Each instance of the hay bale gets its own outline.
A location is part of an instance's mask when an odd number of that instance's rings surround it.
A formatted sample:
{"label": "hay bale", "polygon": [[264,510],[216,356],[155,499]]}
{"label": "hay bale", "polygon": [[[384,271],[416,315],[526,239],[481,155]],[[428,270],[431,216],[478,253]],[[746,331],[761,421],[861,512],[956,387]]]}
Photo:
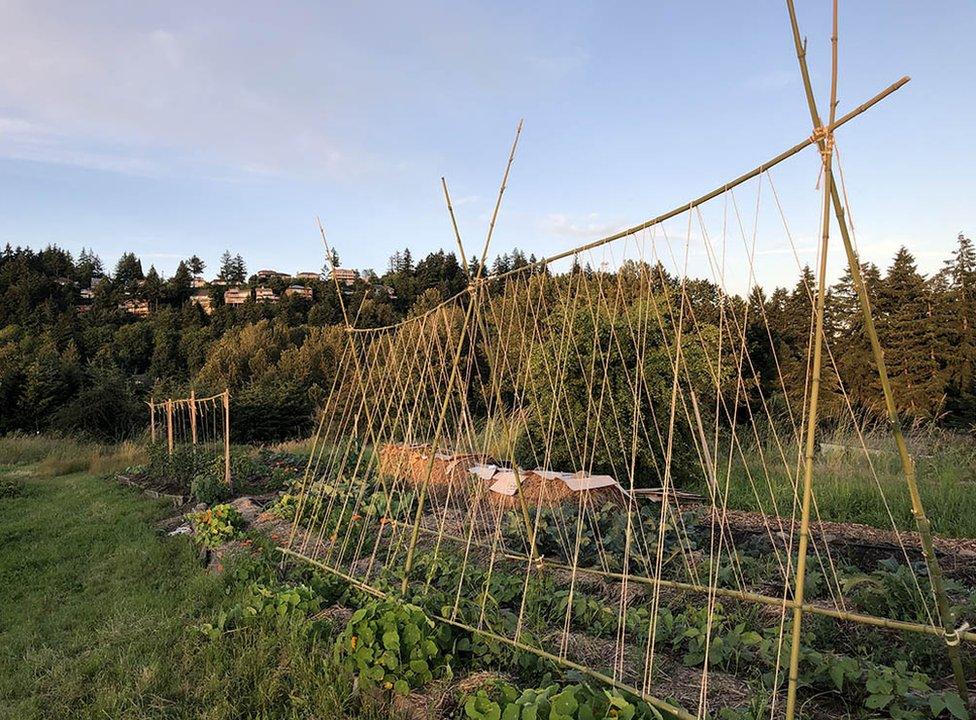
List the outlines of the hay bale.
{"label": "hay bale", "polygon": [[444,499],[450,493],[456,496],[461,492],[465,498],[470,492],[472,483],[468,470],[473,464],[488,462],[489,458],[482,454],[445,451],[433,452],[429,445],[413,445],[386,443],[381,446],[379,453],[379,471],[381,475],[401,479],[417,489],[424,485],[429,467],[428,494],[439,499]]}
{"label": "hay bale", "polygon": [[[578,482],[586,477],[579,474],[575,474],[536,470],[530,471],[518,470],[518,478],[525,501],[530,508],[540,506],[545,508],[566,504],[590,503],[599,506],[607,502],[623,505],[625,500],[621,488],[615,481],[598,487],[587,488],[584,483]],[[502,468],[491,480],[491,500],[494,504],[507,508],[518,507],[519,500],[514,478],[515,470]]]}

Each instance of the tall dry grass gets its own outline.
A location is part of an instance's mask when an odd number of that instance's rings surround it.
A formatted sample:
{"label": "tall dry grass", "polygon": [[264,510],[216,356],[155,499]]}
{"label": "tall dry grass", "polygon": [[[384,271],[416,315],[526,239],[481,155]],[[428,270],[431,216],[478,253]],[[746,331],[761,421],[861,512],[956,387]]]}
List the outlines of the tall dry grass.
{"label": "tall dry grass", "polygon": [[118,444],[97,444],[87,443],[75,438],[46,435],[13,434],[0,438],[0,466],[34,464],[36,474],[52,477],[84,472],[96,475],[111,475],[131,466],[145,463],[148,459],[145,445],[129,441]]}

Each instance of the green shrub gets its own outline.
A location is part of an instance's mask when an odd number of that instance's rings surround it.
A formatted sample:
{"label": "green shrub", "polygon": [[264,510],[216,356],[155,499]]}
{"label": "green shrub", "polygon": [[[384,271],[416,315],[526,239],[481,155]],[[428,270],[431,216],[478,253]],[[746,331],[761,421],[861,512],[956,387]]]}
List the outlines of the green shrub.
{"label": "green shrub", "polygon": [[190,493],[197,501],[212,505],[228,499],[231,495],[231,490],[226,481],[224,462],[222,458],[217,458],[194,477],[190,485]]}
{"label": "green shrub", "polygon": [[357,610],[338,639],[334,651],[334,661],[340,669],[356,676],[361,683],[368,687],[377,687],[404,695],[429,683],[436,677],[451,677],[449,658],[445,656],[439,643],[434,624],[418,607],[394,602],[373,602]]}

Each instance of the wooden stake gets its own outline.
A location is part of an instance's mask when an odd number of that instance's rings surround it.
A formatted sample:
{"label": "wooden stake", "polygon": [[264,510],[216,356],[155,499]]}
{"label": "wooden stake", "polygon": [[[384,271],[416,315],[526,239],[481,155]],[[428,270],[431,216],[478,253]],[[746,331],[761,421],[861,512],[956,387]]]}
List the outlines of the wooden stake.
{"label": "wooden stake", "polygon": [[191,433],[192,443],[195,447],[197,443],[197,409],[195,395],[195,390],[191,389],[190,400],[189,398],[190,406],[190,415]]}
{"label": "wooden stake", "polygon": [[167,428],[168,450],[169,455],[172,455],[174,447],[173,426],[172,403],[172,399],[168,399],[166,403],[167,413]]}
{"label": "wooden stake", "polygon": [[229,389],[226,389],[223,395],[224,423],[224,446],[225,468],[225,481],[228,487],[232,488],[230,449],[230,416]]}
{"label": "wooden stake", "polygon": [[152,399],[148,403],[150,411],[151,442],[153,444],[155,444],[156,440],[155,409],[155,404]]}

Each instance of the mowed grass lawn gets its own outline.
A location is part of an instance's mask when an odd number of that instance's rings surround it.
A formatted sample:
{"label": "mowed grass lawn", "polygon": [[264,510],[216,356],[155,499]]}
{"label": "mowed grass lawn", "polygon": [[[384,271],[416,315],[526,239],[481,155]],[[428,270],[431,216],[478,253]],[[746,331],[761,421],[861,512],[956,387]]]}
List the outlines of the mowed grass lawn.
{"label": "mowed grass lawn", "polygon": [[192,544],[184,537],[169,537],[154,530],[154,524],[174,511],[163,502],[152,501],[108,478],[79,472],[58,476],[43,475],[43,465],[0,466],[0,720],[194,718],[211,720],[254,719],[329,719],[364,715],[361,708],[349,701],[349,687],[328,668],[332,639],[313,636],[303,627],[261,622],[225,633],[215,640],[206,639],[197,628],[242,598],[247,581],[228,573],[216,578],[205,571]]}
{"label": "mowed grass lawn", "polygon": [[168,511],[164,503],[150,501],[108,480],[79,473],[56,477],[37,477],[27,467],[1,469],[5,491],[0,503],[0,718],[146,717],[163,713],[180,689],[178,651],[186,627],[213,609],[222,595],[219,581],[204,572],[191,545],[184,540],[160,537],[151,526]]}

